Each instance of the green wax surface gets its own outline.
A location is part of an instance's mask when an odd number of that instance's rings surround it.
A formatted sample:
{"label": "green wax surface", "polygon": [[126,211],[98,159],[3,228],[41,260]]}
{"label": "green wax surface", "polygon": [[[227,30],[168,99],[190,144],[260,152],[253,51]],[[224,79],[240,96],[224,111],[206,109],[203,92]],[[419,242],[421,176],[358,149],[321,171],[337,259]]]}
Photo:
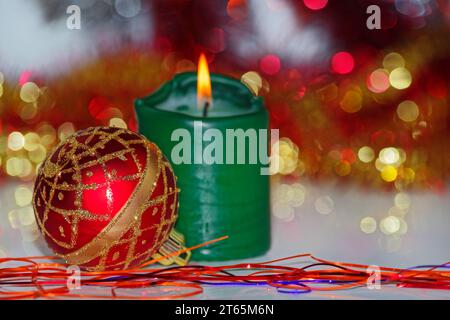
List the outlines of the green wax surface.
{"label": "green wax surface", "polygon": [[[208,118],[221,118],[231,116],[239,116],[260,111],[261,107],[261,103],[260,99],[253,97],[247,88],[241,83],[233,79],[219,75],[211,74],[213,105],[209,107]],[[197,77],[195,73],[184,73],[176,76],[174,80],[167,83],[154,94],[145,99],[155,108],[159,110],[183,114],[199,118],[203,118],[203,110],[198,108],[197,103]]]}
{"label": "green wax surface", "polygon": [[[268,115],[260,98],[254,97],[248,89],[238,81],[224,76],[212,74],[213,104],[207,117],[202,117],[202,112],[196,107],[196,75],[192,73],[179,74],[151,96],[137,101],[135,106],[138,119],[139,131],[150,140],[156,143],[171,162],[175,173],[178,178],[177,182],[180,189],[180,200],[179,219],[175,228],[183,233],[186,239],[187,246],[193,246],[226,235],[230,236],[227,240],[193,251],[192,259],[210,261],[242,259],[264,254],[270,246],[269,177],[260,174],[261,164],[236,164],[174,164],[171,158],[172,148],[180,142],[171,140],[173,131],[182,128],[188,130],[191,136],[192,163],[198,151],[194,146],[194,121],[202,121],[203,132],[210,128],[218,129],[226,137],[226,129],[268,129]],[[203,149],[211,142],[202,141]],[[227,150],[224,145],[224,158]],[[245,157],[248,161],[248,149]]]}

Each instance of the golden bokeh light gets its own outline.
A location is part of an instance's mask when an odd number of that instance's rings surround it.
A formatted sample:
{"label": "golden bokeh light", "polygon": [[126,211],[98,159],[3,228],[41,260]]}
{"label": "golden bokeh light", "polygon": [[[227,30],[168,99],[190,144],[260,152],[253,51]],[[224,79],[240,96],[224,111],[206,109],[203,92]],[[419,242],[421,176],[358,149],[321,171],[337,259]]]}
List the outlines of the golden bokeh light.
{"label": "golden bokeh light", "polygon": [[399,218],[400,223],[400,227],[398,231],[396,232],[400,235],[405,235],[407,233],[408,229],[408,225],[406,221],[402,218]]}
{"label": "golden bokeh light", "polygon": [[375,161],[375,167],[380,173],[383,170],[386,165],[381,162],[379,158],[378,157]]}
{"label": "golden bokeh light", "polygon": [[273,204],[272,211],[273,215],[278,218],[285,221],[289,221],[293,219],[294,217],[294,210],[288,203],[282,202],[275,202],[277,203]]}
{"label": "golden bokeh light", "polygon": [[34,104],[27,104],[23,105],[20,111],[20,115],[21,119],[25,121],[33,119],[37,114],[38,113],[38,109],[36,105]]}
{"label": "golden bokeh light", "polygon": [[343,98],[340,102],[340,106],[345,112],[350,113],[354,113],[359,111],[362,107],[362,95],[358,92],[354,90],[350,90],[345,93],[345,94]]}
{"label": "golden bokeh light", "polygon": [[8,148],[13,151],[17,151],[21,150],[24,146],[25,142],[25,139],[22,133],[15,131],[11,133],[10,133],[8,137]]}
{"label": "golden bokeh light", "polygon": [[407,210],[410,208],[411,204],[411,200],[408,194],[403,192],[399,192],[401,193],[397,193],[394,199],[395,206],[402,210]]}
{"label": "golden bokeh light", "polygon": [[305,175],[306,171],[306,165],[304,161],[300,159],[299,159],[297,164],[297,168],[296,168],[295,172],[299,177]]}
{"label": "golden bokeh light", "polygon": [[252,92],[257,97],[263,85],[263,82],[261,77],[257,72],[253,71],[249,71],[242,75],[241,80],[241,82],[247,86]]}
{"label": "golden bokeh light", "polygon": [[380,229],[384,234],[389,235],[393,234],[399,231],[400,229],[400,219],[397,217],[393,216],[389,216],[381,220],[380,225]]}
{"label": "golden bokeh light", "polygon": [[413,101],[409,100],[407,100],[400,103],[397,108],[397,114],[400,119],[405,122],[411,122],[416,121],[419,115],[419,108],[417,104]]}
{"label": "golden bokeh light", "polygon": [[400,159],[400,155],[398,150],[395,148],[391,147],[387,147],[382,149],[379,154],[379,158],[381,162],[382,163],[386,165],[393,165],[397,163]]}
{"label": "golden bokeh light", "polygon": [[6,165],[6,171],[8,175],[12,176],[25,177],[29,176],[32,172],[32,166],[31,162],[27,159],[18,157],[12,157],[7,160]]}
{"label": "golden bokeh light", "polygon": [[18,209],[18,215],[20,223],[23,226],[32,226],[36,224],[36,222],[34,212],[32,206],[28,206],[23,208]]}
{"label": "golden bokeh light", "polygon": [[294,207],[299,207],[303,205],[305,201],[306,197],[306,189],[303,185],[299,183],[296,183],[291,186],[291,188],[290,192],[291,196],[288,202]]}
{"label": "golden bokeh light", "polygon": [[405,65],[405,61],[403,57],[398,53],[394,52],[391,52],[384,57],[383,62],[383,67],[388,70],[391,71],[397,68],[403,68]]}
{"label": "golden bokeh light", "polygon": [[399,157],[398,163],[401,164],[402,164],[406,161],[407,157],[407,155],[405,151],[401,148],[397,148],[396,150],[398,151]]}
{"label": "golden bokeh light", "polygon": [[406,215],[407,213],[407,211],[403,210],[396,206],[392,206],[388,211],[388,214],[391,216],[402,217]]}
{"label": "golden bokeh light", "polygon": [[40,138],[38,134],[34,132],[30,132],[24,135],[24,149],[28,151],[32,151],[37,150],[40,144]]}
{"label": "golden bokeh light", "polygon": [[16,157],[12,157],[12,158],[7,159],[6,164],[6,173],[11,176],[16,176],[20,173],[21,169],[21,163],[20,159]]}
{"label": "golden bokeh light", "polygon": [[306,196],[306,189],[301,183],[296,183],[291,185],[285,184],[280,184],[276,186],[273,190],[271,194],[272,199],[272,203],[276,203],[280,202],[289,204],[292,208],[299,207],[304,204]]}
{"label": "golden bokeh light", "polygon": [[38,145],[38,148],[32,151],[29,151],[28,155],[30,160],[34,163],[37,164],[38,164],[44,161],[47,154],[47,151],[44,146],[40,145]]}
{"label": "golden bokeh light", "polygon": [[361,162],[365,163],[369,163],[373,161],[375,157],[375,153],[373,149],[371,147],[367,146],[362,146],[358,151],[358,157]]}
{"label": "golden bokeh light", "polygon": [[274,175],[279,173],[281,166],[285,164],[282,164],[282,160],[279,155],[275,154],[272,154],[270,157],[270,162],[269,171],[270,175]]}
{"label": "golden bokeh light", "polygon": [[344,160],[345,161],[341,161],[337,162],[334,168],[336,174],[340,176],[348,176],[351,172],[351,166],[349,162]]}
{"label": "golden bokeh light", "polygon": [[401,171],[401,176],[403,180],[407,183],[412,183],[415,179],[415,171],[411,168],[403,168],[402,173]]}
{"label": "golden bokeh light", "polygon": [[396,180],[398,173],[397,169],[395,167],[391,165],[386,165],[388,166],[384,166],[381,171],[381,177],[384,181],[388,182],[392,182]]}
{"label": "golden bokeh light", "polygon": [[75,129],[73,124],[69,122],[64,122],[58,129],[58,136],[60,140],[60,141],[64,141],[69,137],[75,133]]}
{"label": "golden bokeh light", "polygon": [[289,200],[289,192],[290,186],[286,184],[282,183],[277,185],[274,187],[271,193],[273,203],[274,202],[288,202]]}
{"label": "golden bokeh light", "polygon": [[32,103],[36,102],[39,98],[40,94],[40,90],[38,86],[33,82],[26,82],[21,88],[20,93],[20,97],[24,102],[28,103]]}
{"label": "golden bokeh light", "polygon": [[115,127],[120,128],[127,129],[128,127],[126,123],[123,119],[119,118],[112,118],[111,120],[110,118],[109,125],[111,127]]}
{"label": "golden bokeh light", "polygon": [[44,146],[50,146],[54,143],[56,142],[57,137],[57,133],[54,127],[51,125],[47,123],[43,123],[38,127],[37,132],[39,134],[41,142]]}
{"label": "golden bokeh light", "polygon": [[32,198],[33,194],[31,189],[27,187],[23,186],[21,186],[15,189],[14,196],[16,204],[20,207],[24,207],[30,205]]}
{"label": "golden bokeh light", "polygon": [[8,212],[8,220],[10,225],[12,229],[19,229],[20,227],[20,223],[18,214],[18,210],[15,209]]}
{"label": "golden bokeh light", "polygon": [[284,137],[272,145],[272,154],[270,160],[270,173],[273,174],[279,173],[283,175],[288,175],[292,173],[296,170],[298,162],[299,152],[298,146],[297,146],[288,138]]}
{"label": "golden bokeh light", "polygon": [[391,86],[399,90],[402,90],[407,88],[411,85],[412,81],[412,77],[410,72],[406,68],[401,67],[394,69],[390,74],[389,79]]}
{"label": "golden bokeh light", "polygon": [[329,196],[322,196],[318,198],[317,198],[314,205],[317,212],[323,215],[327,215],[333,212],[334,208],[334,203],[333,199]]}
{"label": "golden bokeh light", "polygon": [[18,176],[21,177],[29,177],[33,172],[33,168],[32,164],[28,159],[24,158],[22,158],[22,169]]}
{"label": "golden bokeh light", "polygon": [[367,234],[371,234],[375,232],[377,228],[377,224],[376,220],[372,217],[364,217],[360,222],[360,227],[361,231]]}
{"label": "golden bokeh light", "polygon": [[287,175],[291,174],[295,171],[296,167],[296,161],[293,159],[291,159],[281,158],[280,165],[279,173],[283,175]]}

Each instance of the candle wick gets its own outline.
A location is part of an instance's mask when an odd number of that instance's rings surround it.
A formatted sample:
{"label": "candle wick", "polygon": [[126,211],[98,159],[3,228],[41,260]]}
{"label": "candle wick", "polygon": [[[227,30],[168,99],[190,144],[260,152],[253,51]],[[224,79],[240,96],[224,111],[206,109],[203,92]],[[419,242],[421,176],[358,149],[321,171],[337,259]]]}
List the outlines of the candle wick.
{"label": "candle wick", "polygon": [[207,117],[210,104],[208,101],[205,101],[203,111],[203,117]]}

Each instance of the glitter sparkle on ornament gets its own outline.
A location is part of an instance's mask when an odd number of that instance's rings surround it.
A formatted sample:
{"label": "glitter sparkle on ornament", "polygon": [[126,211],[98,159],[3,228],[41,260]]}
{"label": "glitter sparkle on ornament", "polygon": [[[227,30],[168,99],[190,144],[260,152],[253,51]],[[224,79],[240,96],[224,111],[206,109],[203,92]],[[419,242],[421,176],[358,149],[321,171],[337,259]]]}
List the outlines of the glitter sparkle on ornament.
{"label": "glitter sparkle on ornament", "polygon": [[96,127],[80,131],[69,137],[50,155],[42,165],[36,180],[33,201],[37,224],[50,248],[59,256],[69,263],[91,270],[113,270],[131,268],[144,262],[157,253],[160,247],[168,240],[177,217],[178,207],[178,192],[175,178],[171,166],[162,154],[158,147],[141,136],[125,129],[109,127],[105,128]]}

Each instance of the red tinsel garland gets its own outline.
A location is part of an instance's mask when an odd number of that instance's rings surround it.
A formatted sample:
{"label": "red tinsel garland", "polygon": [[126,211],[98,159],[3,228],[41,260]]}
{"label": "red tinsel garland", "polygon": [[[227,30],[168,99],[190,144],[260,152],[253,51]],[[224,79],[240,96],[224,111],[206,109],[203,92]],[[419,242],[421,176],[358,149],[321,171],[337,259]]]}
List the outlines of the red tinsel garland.
{"label": "red tinsel garland", "polygon": [[[0,299],[60,299],[64,298],[97,299],[111,298],[116,299],[135,299],[139,300],[188,298],[203,293],[204,286],[219,286],[230,285],[275,287],[280,293],[306,293],[314,291],[334,291],[362,287],[374,282],[374,275],[368,265],[329,261],[317,258],[310,254],[302,254],[280,259],[257,263],[243,263],[221,266],[190,265],[185,267],[145,268],[159,260],[152,260],[135,269],[120,271],[90,272],[80,271],[80,287],[84,289],[109,289],[109,294],[99,293],[77,293],[77,290],[71,290],[67,284],[74,276],[67,271],[68,265],[58,262],[57,258],[47,256],[23,258],[0,258],[0,266],[12,262],[15,266],[0,268]],[[381,285],[392,285],[405,288],[420,288],[450,290],[450,271],[444,270],[450,267],[448,263],[435,266],[425,266],[407,269],[380,267],[376,277]],[[313,260],[312,263],[302,266],[288,266],[298,258]],[[192,250],[228,238],[222,237],[185,250]],[[124,293],[117,293],[121,289],[142,289]],[[149,293],[148,289],[157,289]],[[274,263],[286,262],[280,265]]]}

